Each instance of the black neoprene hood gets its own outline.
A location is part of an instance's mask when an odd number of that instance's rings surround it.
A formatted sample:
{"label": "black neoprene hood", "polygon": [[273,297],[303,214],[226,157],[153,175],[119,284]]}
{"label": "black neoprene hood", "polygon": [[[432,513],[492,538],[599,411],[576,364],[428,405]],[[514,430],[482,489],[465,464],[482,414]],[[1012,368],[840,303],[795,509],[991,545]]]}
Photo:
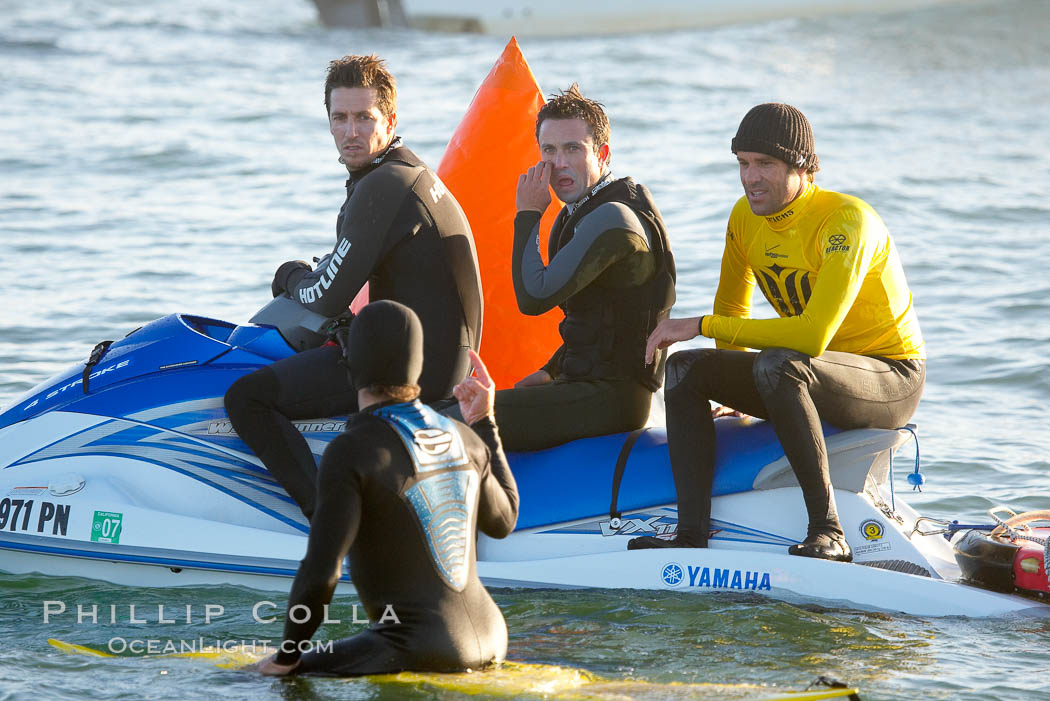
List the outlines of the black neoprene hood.
{"label": "black neoprene hood", "polygon": [[354,387],[358,390],[375,385],[414,385],[418,383],[423,364],[423,333],[421,323],[413,310],[402,304],[389,300],[381,300],[365,306],[356,316],[351,325],[346,350],[346,361]]}

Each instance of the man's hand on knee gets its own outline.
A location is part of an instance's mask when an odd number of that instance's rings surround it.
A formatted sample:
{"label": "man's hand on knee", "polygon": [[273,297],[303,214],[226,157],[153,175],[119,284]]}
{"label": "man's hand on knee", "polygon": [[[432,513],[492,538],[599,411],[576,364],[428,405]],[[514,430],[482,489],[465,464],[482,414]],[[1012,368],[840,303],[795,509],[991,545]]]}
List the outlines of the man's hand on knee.
{"label": "man's hand on knee", "polygon": [[665,349],[676,342],[689,340],[699,335],[698,324],[700,317],[681,319],[666,319],[660,322],[649,336],[647,343],[645,359],[647,364],[652,364],[657,349]]}
{"label": "man's hand on knee", "polygon": [[750,418],[750,416],[740,411],[724,405],[718,405],[713,407],[711,411],[712,415],[712,418],[717,418],[725,416],[743,418]]}
{"label": "man's hand on knee", "polygon": [[513,387],[520,388],[544,385],[553,381],[550,375],[545,369],[540,369],[528,375],[517,382]]}

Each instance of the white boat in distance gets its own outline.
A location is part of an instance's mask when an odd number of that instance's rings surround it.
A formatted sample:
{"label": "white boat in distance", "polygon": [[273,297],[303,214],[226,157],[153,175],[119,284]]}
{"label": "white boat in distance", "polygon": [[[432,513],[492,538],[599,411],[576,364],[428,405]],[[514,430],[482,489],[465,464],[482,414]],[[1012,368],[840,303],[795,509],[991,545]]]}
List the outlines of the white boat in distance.
{"label": "white boat in distance", "polygon": [[603,0],[599,2],[566,2],[560,0],[399,0],[313,0],[323,23],[330,27],[405,27],[428,31],[479,33],[500,36],[562,36],[654,32],[827,15],[903,11],[959,0],[769,0],[651,0],[645,3],[634,0]]}

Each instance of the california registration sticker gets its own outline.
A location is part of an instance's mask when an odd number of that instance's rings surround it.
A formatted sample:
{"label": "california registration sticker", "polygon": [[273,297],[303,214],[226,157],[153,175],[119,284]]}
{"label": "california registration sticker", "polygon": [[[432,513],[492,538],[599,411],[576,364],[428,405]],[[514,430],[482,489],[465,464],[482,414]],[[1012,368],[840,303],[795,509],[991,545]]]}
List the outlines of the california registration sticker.
{"label": "california registration sticker", "polygon": [[91,536],[91,541],[96,542],[118,544],[120,538],[122,526],[122,513],[102,511],[95,511],[93,520]]}

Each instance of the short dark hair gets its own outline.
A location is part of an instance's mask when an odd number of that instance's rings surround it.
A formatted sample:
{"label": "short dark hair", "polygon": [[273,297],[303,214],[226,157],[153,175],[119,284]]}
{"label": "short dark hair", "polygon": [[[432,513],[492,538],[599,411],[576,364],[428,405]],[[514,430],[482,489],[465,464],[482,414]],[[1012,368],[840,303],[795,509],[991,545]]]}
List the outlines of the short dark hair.
{"label": "short dark hair", "polygon": [[330,113],[331,93],[334,88],[353,88],[360,87],[376,89],[379,111],[387,118],[397,110],[397,97],[396,80],[386,67],[385,61],[374,54],[369,55],[348,55],[329,63],[325,86],[325,99],[326,113]]}
{"label": "short dark hair", "polygon": [[608,142],[610,131],[609,122],[602,104],[583,96],[579,89],[578,84],[574,82],[568,89],[556,94],[552,94],[544,105],[539,111],[536,118],[536,137],[538,141],[541,124],[547,119],[581,119],[589,126],[594,144],[594,149],[596,153],[600,147]]}
{"label": "short dark hair", "polygon": [[419,395],[421,390],[420,386],[415,384],[409,385],[391,385],[375,384],[367,387],[366,390],[374,395],[386,396],[399,402],[407,402],[416,399]]}

